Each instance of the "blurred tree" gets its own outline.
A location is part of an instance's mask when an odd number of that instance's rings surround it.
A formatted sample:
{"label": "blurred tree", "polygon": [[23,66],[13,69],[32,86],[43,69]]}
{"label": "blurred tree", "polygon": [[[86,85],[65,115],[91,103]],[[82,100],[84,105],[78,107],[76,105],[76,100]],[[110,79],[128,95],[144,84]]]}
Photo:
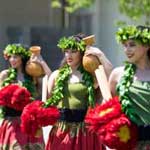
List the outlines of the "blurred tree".
{"label": "blurred tree", "polygon": [[94,3],[95,0],[51,0],[51,6],[54,8],[62,8],[62,6],[65,10],[66,11],[69,13],[72,13],[81,8],[86,8],[90,6]]}
{"label": "blurred tree", "polygon": [[119,9],[121,13],[126,15],[127,16],[131,19],[135,21],[136,21],[143,17],[145,18],[145,25],[150,25],[150,0],[117,0],[119,3]]}
{"label": "blurred tree", "polygon": [[68,22],[69,18],[68,17],[69,13],[72,13],[76,11],[81,8],[87,8],[91,6],[94,2],[96,0],[51,0],[51,4],[52,8],[60,8],[62,11],[62,25],[65,29],[66,28],[69,26],[69,20]]}

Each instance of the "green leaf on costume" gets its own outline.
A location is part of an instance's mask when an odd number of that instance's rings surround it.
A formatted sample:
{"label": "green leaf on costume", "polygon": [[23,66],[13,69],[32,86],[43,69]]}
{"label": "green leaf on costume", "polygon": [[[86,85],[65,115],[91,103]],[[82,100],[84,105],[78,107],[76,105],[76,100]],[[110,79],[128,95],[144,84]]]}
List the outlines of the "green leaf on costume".
{"label": "green leaf on costume", "polygon": [[117,87],[117,91],[120,97],[120,100],[123,112],[133,121],[135,121],[135,120],[137,116],[135,114],[134,110],[130,108],[131,104],[129,94],[128,96],[129,90],[129,89],[133,81],[133,77],[135,73],[136,69],[136,66],[133,64],[126,62],[125,65],[123,77],[122,77],[120,82],[118,83]]}

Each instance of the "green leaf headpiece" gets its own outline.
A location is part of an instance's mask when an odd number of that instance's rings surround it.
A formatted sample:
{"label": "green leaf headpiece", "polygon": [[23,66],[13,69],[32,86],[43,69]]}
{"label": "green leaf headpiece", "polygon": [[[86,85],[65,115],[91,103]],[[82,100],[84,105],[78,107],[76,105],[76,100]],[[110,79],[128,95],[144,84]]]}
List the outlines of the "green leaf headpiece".
{"label": "green leaf headpiece", "polygon": [[122,42],[121,43],[126,41],[130,39],[135,40],[140,43],[144,45],[150,45],[150,31],[149,27],[140,26],[136,26],[138,27],[131,25],[133,26],[128,26],[120,28],[118,30],[116,33],[116,38],[118,42]]}
{"label": "green leaf headpiece", "polygon": [[58,43],[57,46],[61,49],[63,50],[61,51],[64,51],[68,49],[75,50],[77,50],[81,52],[84,52],[85,50],[86,45],[84,41],[80,39],[78,40],[77,40],[72,36],[67,38],[65,37],[61,38]]}
{"label": "green leaf headpiece", "polygon": [[10,44],[6,46],[6,49],[5,47],[3,54],[4,52],[4,56],[7,60],[8,58],[9,57],[14,54],[15,55],[20,55],[23,59],[27,59],[31,56],[31,52],[26,49],[25,47],[20,44]]}

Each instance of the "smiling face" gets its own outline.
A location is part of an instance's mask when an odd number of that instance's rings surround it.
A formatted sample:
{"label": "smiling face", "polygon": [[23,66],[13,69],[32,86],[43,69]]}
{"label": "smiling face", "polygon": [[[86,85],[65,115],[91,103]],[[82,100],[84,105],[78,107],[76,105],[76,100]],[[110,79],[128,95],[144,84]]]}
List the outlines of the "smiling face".
{"label": "smiling face", "polygon": [[72,68],[75,67],[79,66],[81,64],[82,56],[80,52],[76,50],[72,50],[68,49],[69,50],[65,50],[65,56],[67,64],[71,66]]}
{"label": "smiling face", "polygon": [[133,40],[128,40],[123,43],[124,49],[124,51],[127,57],[129,62],[133,63],[137,63],[143,60],[146,60],[147,56],[148,47],[146,46],[144,46]]}
{"label": "smiling face", "polygon": [[22,65],[22,60],[21,56],[17,55],[11,55],[9,58],[9,62],[12,68],[16,68],[17,69],[21,67]]}

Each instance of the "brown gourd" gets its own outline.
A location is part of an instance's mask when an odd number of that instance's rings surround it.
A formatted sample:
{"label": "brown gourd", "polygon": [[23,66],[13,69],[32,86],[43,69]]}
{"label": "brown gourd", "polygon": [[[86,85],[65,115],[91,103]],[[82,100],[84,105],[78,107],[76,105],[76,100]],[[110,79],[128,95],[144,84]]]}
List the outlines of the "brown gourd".
{"label": "brown gourd", "polygon": [[[25,67],[27,73],[30,75],[34,77],[39,77],[44,75],[44,71],[42,67],[39,63],[35,62],[33,62],[30,60],[29,60],[26,65],[26,69]],[[29,48],[31,49],[30,50],[32,54],[32,56],[35,55],[40,55],[41,47],[39,46],[33,46]]]}
{"label": "brown gourd", "polygon": [[[94,74],[94,72],[98,67],[100,64],[99,60],[96,56],[92,55],[84,55],[83,58],[82,63],[85,70],[92,74]],[[89,36],[83,39],[84,43],[85,41],[86,46],[90,46],[94,44],[95,40],[95,36],[94,35],[90,35],[92,36]]]}
{"label": "brown gourd", "polygon": [[87,56],[83,56],[83,66],[85,70],[92,74],[94,74],[94,72],[98,67],[100,64],[100,63],[97,57],[93,55],[89,55]]}

